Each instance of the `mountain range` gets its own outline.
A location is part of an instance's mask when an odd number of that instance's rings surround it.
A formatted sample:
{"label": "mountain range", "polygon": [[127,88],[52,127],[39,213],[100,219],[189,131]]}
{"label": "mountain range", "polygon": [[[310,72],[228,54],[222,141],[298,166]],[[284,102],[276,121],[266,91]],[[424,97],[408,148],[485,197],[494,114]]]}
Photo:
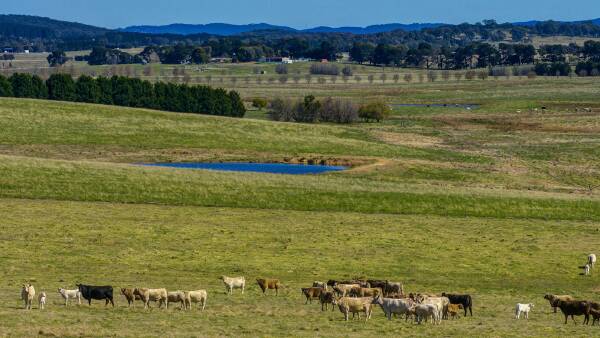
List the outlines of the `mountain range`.
{"label": "mountain range", "polygon": [[129,32],[153,34],[167,34],[190,35],[204,33],[215,35],[229,36],[242,34],[257,31],[271,30],[304,33],[341,33],[364,34],[373,34],[398,30],[411,31],[418,31],[425,28],[433,28],[445,25],[440,23],[424,23],[402,24],[397,23],[389,24],[373,25],[365,27],[334,27],[322,26],[305,29],[297,29],[285,26],[280,26],[263,23],[256,24],[240,25],[221,23],[211,23],[209,24],[173,24],[161,26],[141,25],[143,26],[132,26],[120,29],[120,31]]}

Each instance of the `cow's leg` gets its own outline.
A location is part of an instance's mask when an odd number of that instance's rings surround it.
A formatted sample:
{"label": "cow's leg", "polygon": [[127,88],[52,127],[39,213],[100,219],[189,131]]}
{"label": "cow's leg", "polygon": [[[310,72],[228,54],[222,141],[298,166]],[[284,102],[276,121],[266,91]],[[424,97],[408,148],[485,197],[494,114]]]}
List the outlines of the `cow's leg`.
{"label": "cow's leg", "polygon": [[[471,316],[473,316],[472,311],[472,305],[469,305],[469,311]],[[466,312],[465,315],[466,317]]]}
{"label": "cow's leg", "polygon": [[113,302],[113,297],[111,297],[110,300],[110,302],[113,308],[115,307],[114,300]]}
{"label": "cow's leg", "polygon": [[88,305],[91,306],[91,296],[88,300]]}

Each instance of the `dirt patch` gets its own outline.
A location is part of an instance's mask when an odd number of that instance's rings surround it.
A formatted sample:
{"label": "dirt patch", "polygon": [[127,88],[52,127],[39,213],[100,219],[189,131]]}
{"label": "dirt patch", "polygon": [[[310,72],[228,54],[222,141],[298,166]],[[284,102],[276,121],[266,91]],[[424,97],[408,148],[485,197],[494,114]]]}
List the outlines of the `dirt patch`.
{"label": "dirt patch", "polygon": [[273,161],[276,162],[295,164],[321,165],[353,167],[359,167],[367,165],[373,163],[373,159],[349,158],[326,157],[322,156],[301,156],[299,157],[286,157],[281,161]]}
{"label": "dirt patch", "polygon": [[413,133],[403,133],[385,132],[379,131],[374,133],[374,136],[379,140],[386,143],[394,145],[410,146],[412,147],[427,148],[442,145],[443,141],[442,139]]}

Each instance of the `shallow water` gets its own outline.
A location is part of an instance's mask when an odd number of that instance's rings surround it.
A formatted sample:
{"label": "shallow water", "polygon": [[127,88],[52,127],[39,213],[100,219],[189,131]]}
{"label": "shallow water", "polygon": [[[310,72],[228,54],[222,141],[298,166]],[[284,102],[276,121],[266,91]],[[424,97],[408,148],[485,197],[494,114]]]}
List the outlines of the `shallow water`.
{"label": "shallow water", "polygon": [[197,169],[221,171],[254,172],[260,173],[283,174],[295,175],[318,174],[328,172],[342,171],[348,167],[340,166],[314,165],[291,164],[271,163],[244,163],[240,162],[220,163],[199,163],[185,162],[183,163],[165,163],[143,164],[147,166],[192,169]]}

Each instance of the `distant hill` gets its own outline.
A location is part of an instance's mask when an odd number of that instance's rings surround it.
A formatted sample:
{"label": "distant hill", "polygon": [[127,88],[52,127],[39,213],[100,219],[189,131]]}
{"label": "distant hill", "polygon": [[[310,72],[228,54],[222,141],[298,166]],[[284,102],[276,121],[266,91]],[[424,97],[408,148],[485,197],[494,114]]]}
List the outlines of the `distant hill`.
{"label": "distant hill", "polygon": [[23,15],[0,15],[0,37],[38,38],[62,38],[85,37],[93,37],[103,35],[111,30],[103,28],[72,22],[60,21],[44,17]]}
{"label": "distant hill", "polygon": [[285,26],[277,26],[264,23],[243,25],[239,25],[220,23],[213,23],[209,24],[173,24],[161,26],[132,26],[120,29],[120,31],[127,32],[154,34],[168,34],[189,35],[203,33],[214,35],[228,36],[241,34],[258,31],[276,30],[289,32],[308,33],[340,33],[363,34],[373,34],[393,31],[397,30],[412,31],[417,31],[426,28],[434,28],[444,25],[440,23],[424,23],[402,24],[395,23],[391,24],[373,25],[365,27],[334,27],[322,26],[300,30]]}
{"label": "distant hill", "polygon": [[[532,20],[530,21],[518,22],[514,22],[513,25],[518,26],[528,27],[532,27],[538,24],[543,23],[545,22],[543,21],[536,20]],[[557,21],[555,22],[564,23],[578,23],[591,22],[596,25],[600,25],[600,18],[596,18],[598,19],[587,20],[577,21]]]}

